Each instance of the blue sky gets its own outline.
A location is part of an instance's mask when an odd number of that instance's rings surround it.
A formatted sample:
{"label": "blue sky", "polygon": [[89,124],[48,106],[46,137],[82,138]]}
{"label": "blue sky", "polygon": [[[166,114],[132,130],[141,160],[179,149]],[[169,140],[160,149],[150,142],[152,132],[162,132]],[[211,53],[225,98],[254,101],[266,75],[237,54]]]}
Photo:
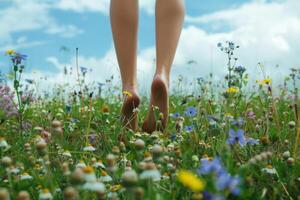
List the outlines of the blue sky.
{"label": "blue sky", "polygon": [[[70,38],[63,37],[56,35],[45,34],[42,29],[27,31],[21,31],[12,33],[12,39],[15,41],[22,37],[26,37],[30,41],[43,41],[42,45],[35,46],[27,48],[20,48],[20,51],[30,56],[28,62],[28,69],[32,69],[55,70],[51,64],[45,61],[45,58],[49,56],[58,56],[62,61],[66,61],[75,51],[77,46],[80,50],[80,54],[84,56],[90,56],[101,57],[112,47],[112,39],[108,14],[97,12],[85,12],[81,13],[56,9],[54,9],[50,11],[50,15],[54,17],[58,22],[60,24],[71,24],[83,30],[83,33]],[[204,2],[199,0],[186,0],[186,11],[188,16],[197,16],[228,8],[235,7],[247,1],[245,0],[225,0],[227,1],[213,0]],[[149,15],[145,10],[141,10],[140,14],[139,41],[139,50],[155,45],[155,25],[153,15]],[[5,2],[0,4],[0,10],[8,8],[14,4],[13,1],[3,1]],[[66,47],[71,51],[68,53],[61,51],[61,47]],[[209,26],[201,26],[208,31],[212,31]],[[1,60],[5,60],[2,52]]]}
{"label": "blue sky", "polygon": [[[255,0],[212,0],[208,1],[198,0],[185,0],[187,14],[178,52],[174,64],[174,75],[182,74],[187,77],[204,75],[214,70],[218,65],[223,66],[224,60],[221,53],[215,47],[218,41],[233,40],[242,44],[243,51],[240,55],[242,64],[248,66],[251,72],[255,72],[255,66],[257,62],[264,62],[269,66],[281,65],[284,72],[289,67],[300,65],[295,52],[300,49],[299,39],[299,29],[294,28],[300,24],[300,17],[296,9],[300,1],[294,0],[277,1]],[[101,70],[108,70],[97,65],[107,64],[107,59],[113,59],[112,64],[117,67],[113,53],[113,46],[108,14],[109,0],[78,0],[75,5],[73,0],[28,0],[24,1],[18,0],[0,0],[0,27],[5,27],[0,29],[0,67],[7,70],[8,60],[4,55],[4,51],[10,47],[29,55],[27,63],[27,73],[38,69],[39,75],[48,74],[60,74],[62,65],[72,65],[74,60],[75,48],[79,47],[81,59],[81,65],[90,68]],[[154,52],[155,36],[155,28],[153,10],[153,0],[142,0],[140,7],[139,46],[139,55],[140,65],[152,65],[151,60],[155,58]],[[199,66],[188,66],[184,65],[190,59],[196,60]],[[60,47],[67,47],[69,51],[62,51]],[[220,75],[226,70],[216,70]],[[149,70],[149,66],[145,70],[142,66],[140,70],[145,71]],[[213,65],[214,69],[207,68]],[[284,12],[289,8],[289,13]],[[111,73],[117,74],[117,70]],[[96,66],[86,66],[91,64]]]}

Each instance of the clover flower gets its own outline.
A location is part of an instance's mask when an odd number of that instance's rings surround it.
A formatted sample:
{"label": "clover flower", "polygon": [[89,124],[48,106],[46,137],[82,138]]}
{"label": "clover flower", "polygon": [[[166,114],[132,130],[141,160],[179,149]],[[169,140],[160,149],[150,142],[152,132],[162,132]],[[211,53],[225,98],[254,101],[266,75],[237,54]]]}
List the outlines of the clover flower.
{"label": "clover flower", "polygon": [[177,177],[179,181],[180,182],[186,187],[195,192],[202,191],[204,188],[204,182],[194,174],[186,170],[181,170],[177,173]]}

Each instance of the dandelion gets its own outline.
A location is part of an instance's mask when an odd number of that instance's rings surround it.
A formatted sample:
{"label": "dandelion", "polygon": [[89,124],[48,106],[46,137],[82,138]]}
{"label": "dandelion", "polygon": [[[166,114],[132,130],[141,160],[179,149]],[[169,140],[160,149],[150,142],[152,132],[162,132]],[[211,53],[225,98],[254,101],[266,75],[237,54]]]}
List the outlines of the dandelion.
{"label": "dandelion", "polygon": [[125,95],[131,97],[132,97],[132,93],[128,91],[123,91],[123,95]]}
{"label": "dandelion", "polygon": [[10,56],[16,53],[15,52],[15,51],[11,49],[9,51],[8,49],[5,53],[6,55],[10,55]]}
{"label": "dandelion", "polygon": [[179,181],[180,182],[186,187],[195,192],[202,191],[204,188],[204,184],[202,180],[192,173],[186,170],[181,170],[177,173],[177,177]]}
{"label": "dandelion", "polygon": [[227,93],[234,94],[239,92],[239,89],[236,87],[229,87],[226,91]]}

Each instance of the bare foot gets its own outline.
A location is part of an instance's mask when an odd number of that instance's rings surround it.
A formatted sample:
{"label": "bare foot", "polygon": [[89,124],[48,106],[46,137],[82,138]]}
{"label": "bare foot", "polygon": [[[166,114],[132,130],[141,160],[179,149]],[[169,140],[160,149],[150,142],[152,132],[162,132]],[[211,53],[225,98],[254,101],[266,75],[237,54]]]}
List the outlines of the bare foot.
{"label": "bare foot", "polygon": [[124,127],[134,130],[136,130],[138,126],[138,113],[133,111],[135,110],[134,109],[138,107],[140,103],[140,99],[136,92],[134,92],[136,91],[124,90],[128,92],[128,94],[124,94],[124,98],[123,105],[121,111]]}
{"label": "bare foot", "polygon": [[[156,130],[158,130],[162,131],[165,129],[168,119],[169,100],[168,93],[168,82],[165,76],[160,74],[158,74],[154,77],[151,88],[151,93],[150,106],[148,112],[148,114],[143,124],[142,129],[142,130],[146,132],[151,133]],[[155,112],[155,107],[159,108],[158,109],[158,113],[159,113],[163,114],[158,116],[155,115],[156,111]]]}

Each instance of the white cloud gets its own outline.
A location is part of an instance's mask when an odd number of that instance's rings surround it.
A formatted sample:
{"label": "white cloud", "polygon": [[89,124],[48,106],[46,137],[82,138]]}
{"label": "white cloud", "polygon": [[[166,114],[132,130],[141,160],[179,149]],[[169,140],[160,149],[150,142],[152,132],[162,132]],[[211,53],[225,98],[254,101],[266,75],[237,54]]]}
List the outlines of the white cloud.
{"label": "white cloud", "polygon": [[109,6],[110,0],[75,0],[77,1],[71,0],[58,0],[55,4],[55,8],[59,9],[72,11],[77,12],[101,12],[107,14],[108,14],[109,10]]}
{"label": "white cloud", "polygon": [[[71,37],[82,33],[83,31],[76,27],[72,25],[63,25],[58,22],[49,12],[52,7],[53,6],[45,1],[35,0],[28,0],[24,1],[20,0],[14,0],[9,2],[9,6],[2,8],[0,14],[0,24],[1,28],[0,35],[0,46],[12,46],[22,48],[30,46],[28,43],[16,42],[12,34],[21,33],[27,31],[40,31],[49,34],[55,34],[61,37]],[[33,45],[38,45],[38,41],[32,41]]]}
{"label": "white cloud", "polygon": [[[240,59],[240,63],[247,67],[253,78],[258,78],[260,74],[256,64],[261,61],[266,67],[266,71],[277,80],[282,80],[283,74],[287,74],[288,69],[292,67],[299,67],[300,62],[296,52],[300,52],[300,13],[298,9],[300,6],[300,1],[294,0],[288,0],[284,1],[254,1],[232,9],[220,11],[206,15],[195,17],[186,17],[187,26],[183,31],[181,40],[178,51],[178,56],[174,64],[179,64],[183,70],[185,66],[183,62],[190,57],[199,63],[199,68],[192,70],[200,77],[202,73],[206,73],[210,70],[208,66],[211,66],[211,61],[213,61],[213,72],[219,75],[224,74],[225,55],[221,54],[216,46],[217,42],[229,40],[235,41],[242,46],[238,51]],[[222,24],[221,28],[214,32],[207,32],[199,27],[208,27],[215,24]],[[279,69],[275,69],[276,64],[280,65]]]}

